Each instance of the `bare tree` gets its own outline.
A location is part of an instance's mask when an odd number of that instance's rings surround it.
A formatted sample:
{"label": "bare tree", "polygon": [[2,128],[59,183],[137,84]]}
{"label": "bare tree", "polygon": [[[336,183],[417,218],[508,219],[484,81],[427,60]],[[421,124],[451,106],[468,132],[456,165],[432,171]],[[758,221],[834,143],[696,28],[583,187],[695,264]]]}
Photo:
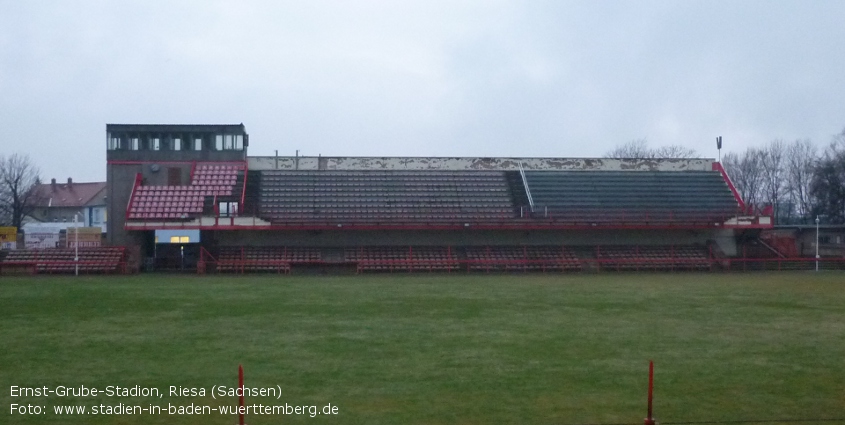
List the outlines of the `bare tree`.
{"label": "bare tree", "polygon": [[810,191],[814,170],[819,159],[816,146],[808,139],[799,139],[786,146],[785,165],[785,189],[787,197],[793,206],[798,220],[804,223],[809,223],[812,210],[812,199]]}
{"label": "bare tree", "polygon": [[816,203],[813,210],[813,215],[825,215],[825,221],[834,224],[845,224],[845,149],[841,149],[839,142],[835,140],[828,148],[816,166],[811,184],[811,193]]}
{"label": "bare tree", "polygon": [[682,146],[678,145],[671,145],[658,148],[654,151],[656,158],[696,158],[700,156],[696,150]]}
{"label": "bare tree", "polygon": [[771,204],[774,209],[774,216],[776,219],[782,215],[781,207],[782,195],[784,191],[785,183],[785,162],[786,146],[783,140],[777,139],[761,150],[761,159],[760,164],[762,168],[764,202]]}
{"label": "bare tree", "polygon": [[749,148],[743,153],[739,154],[731,152],[723,156],[722,163],[727,173],[740,195],[744,203],[749,206],[759,206],[763,195],[763,178],[761,161],[762,153],[759,149]]}
{"label": "bare tree", "polygon": [[37,201],[37,195],[35,187],[39,182],[39,170],[32,162],[28,155],[14,154],[5,158],[0,155],[0,222],[9,225],[20,228],[25,217],[31,213]]}
{"label": "bare tree", "polygon": [[652,158],[650,149],[647,140],[643,138],[644,139],[638,139],[625,143],[616,146],[613,150],[609,151],[605,154],[605,157],[610,158],[630,158],[639,159]]}
{"label": "bare tree", "polygon": [[845,129],[843,129],[842,132],[834,136],[832,141],[828,148],[828,151],[834,154],[839,154],[837,153],[845,152]]}
{"label": "bare tree", "polygon": [[693,149],[678,145],[674,145],[666,146],[655,149],[649,147],[646,139],[642,138],[618,145],[612,150],[607,152],[604,156],[608,158],[645,159],[670,158],[694,158],[699,156],[698,152]]}

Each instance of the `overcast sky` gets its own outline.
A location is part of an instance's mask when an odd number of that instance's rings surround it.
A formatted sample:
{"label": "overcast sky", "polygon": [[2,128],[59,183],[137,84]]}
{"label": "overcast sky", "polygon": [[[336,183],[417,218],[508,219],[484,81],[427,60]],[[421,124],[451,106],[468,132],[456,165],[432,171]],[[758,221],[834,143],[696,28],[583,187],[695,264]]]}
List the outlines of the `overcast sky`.
{"label": "overcast sky", "polygon": [[845,126],[845,1],[455,1],[134,1],[0,1],[0,154],[28,153],[47,179],[105,180],[105,123],[244,123],[250,135],[249,155],[293,154],[339,156],[520,156],[565,157],[600,156],[617,144],[646,137],[652,146],[679,144],[698,150],[705,157],[716,157],[715,136],[723,135],[726,151],[738,151],[776,139],[808,138],[823,146]]}

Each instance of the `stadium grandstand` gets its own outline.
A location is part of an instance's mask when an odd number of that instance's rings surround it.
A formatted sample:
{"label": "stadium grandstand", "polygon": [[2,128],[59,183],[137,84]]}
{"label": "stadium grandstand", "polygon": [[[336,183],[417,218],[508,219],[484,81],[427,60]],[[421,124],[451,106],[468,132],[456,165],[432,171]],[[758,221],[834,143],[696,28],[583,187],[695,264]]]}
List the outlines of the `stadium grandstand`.
{"label": "stadium grandstand", "polygon": [[742,243],[751,240],[776,253],[782,241],[765,243],[759,232],[772,228],[771,218],[745,207],[720,163],[710,159],[509,158],[248,156],[249,137],[243,125],[141,125],[107,124],[107,245],[120,248],[122,267],[102,267],[99,271],[178,270],[202,273],[288,273],[295,271],[342,272],[464,272],[638,270],[709,270],[750,266],[737,259],[748,250]]}

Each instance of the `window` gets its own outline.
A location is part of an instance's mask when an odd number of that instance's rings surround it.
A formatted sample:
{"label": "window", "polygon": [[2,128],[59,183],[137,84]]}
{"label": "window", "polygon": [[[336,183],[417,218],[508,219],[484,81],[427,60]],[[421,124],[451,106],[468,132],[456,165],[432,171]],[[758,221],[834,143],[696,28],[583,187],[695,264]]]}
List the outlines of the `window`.
{"label": "window", "polygon": [[108,139],[108,150],[116,150],[121,149],[121,138],[117,136],[110,136]]}
{"label": "window", "polygon": [[157,151],[161,149],[161,139],[158,137],[152,137],[150,141],[152,150]]}
{"label": "window", "polygon": [[225,135],[215,135],[215,146],[217,150],[243,150],[243,136],[241,135],[223,134]]}
{"label": "window", "polygon": [[219,217],[232,217],[237,215],[238,211],[238,202],[219,202]]}
{"label": "window", "polygon": [[819,244],[829,244],[831,239],[830,236],[820,236],[819,239]]}
{"label": "window", "polygon": [[195,138],[194,141],[194,150],[197,151],[201,151],[202,149],[202,139],[200,138]]}
{"label": "window", "polygon": [[180,151],[181,149],[181,138],[175,138],[171,141],[173,142],[172,147],[173,150],[176,151]]}
{"label": "window", "polygon": [[140,149],[140,140],[138,137],[134,137],[130,139],[130,150],[136,150],[136,151]]}
{"label": "window", "polygon": [[170,239],[170,243],[190,243],[190,237],[188,236],[171,236]]}

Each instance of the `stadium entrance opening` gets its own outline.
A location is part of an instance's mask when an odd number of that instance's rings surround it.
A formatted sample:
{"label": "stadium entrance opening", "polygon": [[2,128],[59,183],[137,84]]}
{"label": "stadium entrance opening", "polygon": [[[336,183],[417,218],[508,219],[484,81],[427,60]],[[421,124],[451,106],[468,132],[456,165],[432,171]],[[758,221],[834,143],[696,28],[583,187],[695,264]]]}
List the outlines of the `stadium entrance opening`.
{"label": "stadium entrance opening", "polygon": [[189,272],[194,273],[197,269],[197,264],[200,254],[200,230],[181,230],[155,230],[154,235],[155,239],[154,244],[154,250],[152,258],[148,260],[148,268],[157,271],[180,272]]}

